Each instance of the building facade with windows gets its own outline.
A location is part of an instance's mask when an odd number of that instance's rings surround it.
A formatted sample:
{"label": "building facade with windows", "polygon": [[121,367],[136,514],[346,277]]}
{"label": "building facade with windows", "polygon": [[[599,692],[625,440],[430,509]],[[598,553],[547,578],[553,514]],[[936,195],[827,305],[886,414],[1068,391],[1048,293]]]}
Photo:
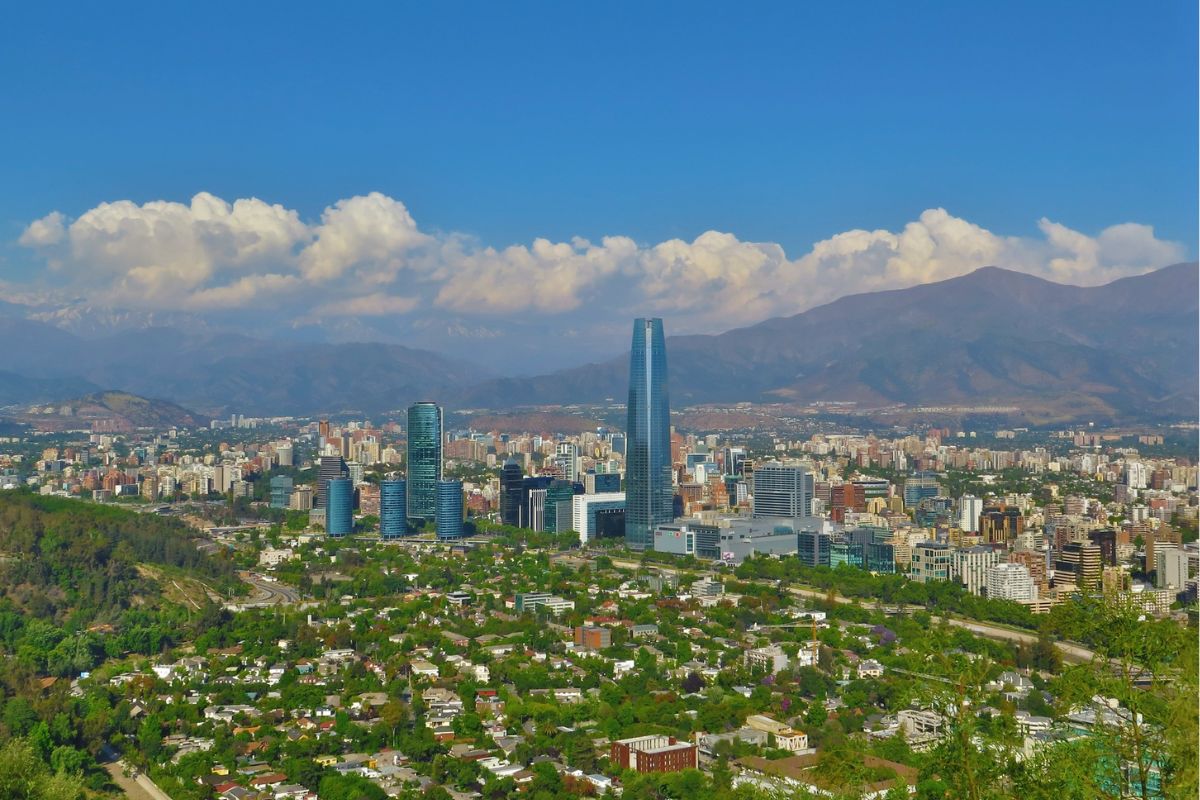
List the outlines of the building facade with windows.
{"label": "building facade with windows", "polygon": [[638,319],[634,320],[630,364],[630,379],[627,410],[626,499],[626,542],[632,549],[643,550],[653,547],[653,531],[657,525],[671,522],[674,517],[669,407],[665,342],[662,319]]}

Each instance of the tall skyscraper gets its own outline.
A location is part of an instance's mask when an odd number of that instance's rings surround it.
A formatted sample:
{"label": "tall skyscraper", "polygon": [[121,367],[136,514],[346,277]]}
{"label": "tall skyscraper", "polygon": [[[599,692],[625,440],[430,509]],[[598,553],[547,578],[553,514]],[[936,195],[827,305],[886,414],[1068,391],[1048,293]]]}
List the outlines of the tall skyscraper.
{"label": "tall skyscraper", "polygon": [[326,508],[326,485],[331,480],[349,476],[345,461],[339,455],[325,455],[320,458],[315,506],[319,508]]}
{"label": "tall skyscraper", "polygon": [[627,410],[626,503],[626,543],[633,549],[647,549],[653,547],[653,532],[656,525],[671,522],[674,518],[671,475],[670,425],[665,344],[662,319],[639,319],[634,320],[630,365],[630,381]]}
{"label": "tall skyscraper", "polygon": [[396,539],[404,536],[407,531],[407,516],[406,481],[402,479],[389,479],[380,482],[380,535],[382,539]]}
{"label": "tall skyscraper", "polygon": [[353,518],[354,488],[349,478],[335,478],[329,480],[326,485],[326,531],[328,536],[335,537],[350,535],[353,528]]}
{"label": "tall skyscraper", "polygon": [[516,459],[510,457],[503,466],[500,479],[500,502],[501,520],[504,525],[519,526],[521,522],[521,507],[523,495],[524,481],[523,469]]}
{"label": "tall skyscraper", "polygon": [[408,410],[408,435],[407,514],[409,518],[428,520],[435,520],[437,508],[437,484],[442,478],[442,430],[443,420],[442,409],[434,403],[426,401],[413,404]]}
{"label": "tall skyscraper", "polygon": [[457,480],[438,480],[435,488],[436,506],[436,523],[437,535],[439,539],[455,539],[463,537],[463,491],[462,482]]}

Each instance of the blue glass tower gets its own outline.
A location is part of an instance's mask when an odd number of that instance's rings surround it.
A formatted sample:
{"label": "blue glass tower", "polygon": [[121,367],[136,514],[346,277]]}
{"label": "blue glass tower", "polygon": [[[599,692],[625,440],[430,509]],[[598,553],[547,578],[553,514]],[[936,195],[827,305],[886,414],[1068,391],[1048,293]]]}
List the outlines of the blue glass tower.
{"label": "blue glass tower", "polygon": [[627,545],[634,549],[652,548],[654,526],[671,521],[674,517],[671,474],[670,429],[665,342],[662,319],[638,319],[634,320],[630,365],[630,380],[627,413],[625,538]]}
{"label": "blue glass tower", "polygon": [[328,536],[337,537],[349,535],[353,529],[353,501],[354,491],[350,478],[334,478],[327,482],[326,531]]}
{"label": "blue glass tower", "polygon": [[439,480],[436,486],[436,523],[437,535],[439,539],[457,539],[463,537],[463,493],[462,482],[457,480]]}
{"label": "blue glass tower", "polygon": [[407,531],[406,490],[406,481],[402,479],[390,479],[380,482],[380,535],[382,539],[394,539],[403,537]]}
{"label": "blue glass tower", "polygon": [[407,516],[414,519],[429,520],[435,519],[437,507],[437,484],[442,478],[442,410],[434,402],[417,402],[408,409],[408,433],[407,448],[408,462],[407,485]]}

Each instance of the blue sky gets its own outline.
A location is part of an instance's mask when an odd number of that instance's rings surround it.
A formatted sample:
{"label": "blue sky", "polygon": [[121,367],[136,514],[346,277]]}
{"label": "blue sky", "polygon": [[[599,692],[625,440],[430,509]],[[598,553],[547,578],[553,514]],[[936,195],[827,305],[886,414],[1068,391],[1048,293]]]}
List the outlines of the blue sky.
{"label": "blue sky", "polygon": [[[746,242],[777,243],[791,260],[845,230],[899,231],[935,208],[999,236],[1045,241],[1042,217],[1090,238],[1121,223],[1139,223],[1192,259],[1197,231],[1197,23],[1195,2],[1130,3],[522,3],[241,3],[81,4],[64,9],[9,6],[0,29],[0,267],[10,281],[73,286],[86,265],[16,242],[31,222],[57,210],[67,225],[104,201],[189,201],[202,190],[230,202],[251,197],[286,207],[310,225],[339,200],[375,191],[401,202],[424,234],[496,247],[624,236],[645,247],[718,230]],[[1147,268],[1162,250],[1127,265],[1102,257],[1103,267]],[[575,293],[573,311],[604,296]],[[97,292],[96,284],[78,280],[78,292]],[[554,310],[549,302],[529,307],[535,314]]]}

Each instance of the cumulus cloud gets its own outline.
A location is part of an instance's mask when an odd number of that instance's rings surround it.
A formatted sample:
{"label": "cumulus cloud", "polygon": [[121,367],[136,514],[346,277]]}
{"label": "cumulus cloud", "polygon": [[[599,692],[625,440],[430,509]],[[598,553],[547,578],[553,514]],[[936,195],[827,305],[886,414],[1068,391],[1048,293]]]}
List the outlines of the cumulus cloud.
{"label": "cumulus cloud", "polygon": [[56,211],[28,225],[18,243],[41,254],[67,285],[92,299],[117,305],[204,310],[286,305],[304,316],[376,317],[430,313],[483,316],[524,312],[547,316],[572,312],[576,320],[597,322],[615,312],[657,314],[676,320],[675,330],[716,330],[801,311],[849,293],[895,288],[950,278],[987,265],[1003,266],[1071,284],[1099,284],[1185,259],[1183,245],[1158,239],[1150,226],[1132,223],[1115,224],[1093,237],[1043,217],[1035,237],[1002,236],[941,209],[928,209],[899,230],[851,230],[832,235],[791,259],[778,243],[742,241],[730,233],[708,231],[689,241],[675,239],[645,246],[623,236],[555,242],[544,238],[497,249],[457,233],[437,234],[422,231],[404,203],[377,192],[336,201],[314,221],[304,222],[297,211],[253,198],[229,202],[202,191],[189,202],[106,202],[71,220]]}

